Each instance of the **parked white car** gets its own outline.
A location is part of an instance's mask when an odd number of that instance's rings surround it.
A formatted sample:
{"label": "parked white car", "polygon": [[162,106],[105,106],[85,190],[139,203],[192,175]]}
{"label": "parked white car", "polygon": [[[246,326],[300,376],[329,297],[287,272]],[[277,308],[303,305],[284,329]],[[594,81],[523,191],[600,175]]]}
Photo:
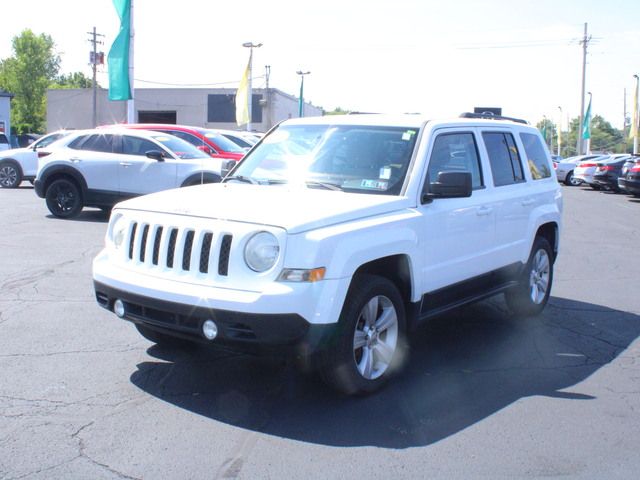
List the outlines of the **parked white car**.
{"label": "parked white car", "polygon": [[500,116],[488,119],[467,113],[464,118],[434,120],[420,116],[352,115],[302,118],[283,122],[247,154],[222,183],[157,193],[119,203],[112,212],[103,249],[93,261],[94,285],[98,304],[134,324],[142,335],[155,343],[198,342],[212,348],[263,349],[296,355],[319,369],[324,381],[348,394],[369,393],[381,387],[407,357],[405,340],[415,328],[437,314],[501,292],[515,315],[534,315],[541,312],[549,298],[561,231],[562,196],[549,155],[538,129]]}
{"label": "parked white car", "polygon": [[598,184],[594,182],[594,175],[598,167],[608,162],[616,160],[620,158],[628,157],[628,154],[615,154],[611,155],[599,156],[595,158],[584,160],[578,163],[575,167],[573,177],[587,184],[595,190],[600,190],[602,187]]}
{"label": "parked white car", "polygon": [[15,188],[19,186],[24,179],[33,182],[36,176],[38,165],[38,158],[47,155],[52,151],[65,145],[62,140],[69,135],[70,131],[60,130],[44,136],[35,141],[27,147],[7,150],[0,153],[0,188]]}
{"label": "parked white car", "polygon": [[557,180],[569,186],[575,186],[579,185],[584,181],[581,179],[575,178],[574,173],[576,167],[581,161],[596,159],[602,155],[581,155],[577,156],[569,157],[558,163],[554,163],[554,166],[556,173]]}
{"label": "parked white car", "polygon": [[124,199],[172,188],[220,181],[234,161],[211,157],[184,140],[166,133],[142,130],[109,128],[82,131],[72,135],[66,145],[41,160],[35,183],[36,194],[45,200],[50,211],[55,217],[68,218],[77,215],[85,205],[109,209],[116,203]]}

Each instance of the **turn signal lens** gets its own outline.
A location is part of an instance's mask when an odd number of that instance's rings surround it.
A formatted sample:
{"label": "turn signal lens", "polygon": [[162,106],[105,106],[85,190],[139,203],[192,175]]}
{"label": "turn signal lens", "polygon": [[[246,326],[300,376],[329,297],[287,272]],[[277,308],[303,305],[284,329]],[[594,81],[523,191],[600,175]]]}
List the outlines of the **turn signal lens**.
{"label": "turn signal lens", "polygon": [[312,269],[284,269],[277,280],[287,282],[307,282],[311,283],[320,281],[324,279],[326,269],[323,267]]}

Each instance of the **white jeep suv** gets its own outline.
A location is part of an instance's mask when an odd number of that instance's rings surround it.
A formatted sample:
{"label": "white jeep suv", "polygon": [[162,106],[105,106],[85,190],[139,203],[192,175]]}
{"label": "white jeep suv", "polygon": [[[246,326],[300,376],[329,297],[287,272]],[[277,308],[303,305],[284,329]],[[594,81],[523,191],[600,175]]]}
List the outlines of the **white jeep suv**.
{"label": "white jeep suv", "polygon": [[158,132],[114,128],[79,131],[72,134],[64,147],[56,149],[54,153],[40,159],[35,185],[36,194],[45,200],[50,211],[55,217],[68,218],[77,215],[84,206],[93,206],[108,210],[116,203],[127,198],[173,188],[220,181],[227,172],[228,166],[236,162],[211,157],[187,142],[170,134]]}
{"label": "white jeep suv", "polygon": [[483,119],[467,113],[462,119],[429,120],[416,115],[393,117],[382,115],[335,116],[289,120],[274,128],[221,183],[159,193],[119,203],[113,210],[103,251],[93,261],[93,278],[98,304],[135,324],[142,336],[162,345],[185,340],[246,350],[288,351],[312,361],[327,382],[345,393],[365,393],[378,389],[396,369],[407,333],[433,316],[466,303],[502,292],[516,315],[539,314],[549,299],[560,236],[562,200],[548,151],[536,129],[511,119]]}

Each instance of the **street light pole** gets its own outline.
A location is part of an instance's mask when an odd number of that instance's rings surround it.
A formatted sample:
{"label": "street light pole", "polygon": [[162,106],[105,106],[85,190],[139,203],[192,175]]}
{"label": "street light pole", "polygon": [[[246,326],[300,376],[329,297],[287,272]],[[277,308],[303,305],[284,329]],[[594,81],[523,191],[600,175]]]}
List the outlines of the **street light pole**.
{"label": "street light pole", "polygon": [[299,100],[299,117],[304,117],[304,76],[309,74],[312,72],[308,71],[304,72],[300,70],[296,72],[301,78],[301,82]]}
{"label": "street light pole", "polygon": [[638,154],[638,130],[640,121],[639,102],[639,77],[637,74],[632,76],[635,78],[636,83],[635,87],[632,122],[630,128],[633,133],[633,154],[636,155]]}
{"label": "street light pole", "polygon": [[252,113],[252,61],[253,49],[261,47],[263,43],[255,44],[252,42],[244,42],[242,46],[250,49],[249,66],[248,84],[247,95],[247,100],[249,120],[246,126],[246,131],[251,131]]}

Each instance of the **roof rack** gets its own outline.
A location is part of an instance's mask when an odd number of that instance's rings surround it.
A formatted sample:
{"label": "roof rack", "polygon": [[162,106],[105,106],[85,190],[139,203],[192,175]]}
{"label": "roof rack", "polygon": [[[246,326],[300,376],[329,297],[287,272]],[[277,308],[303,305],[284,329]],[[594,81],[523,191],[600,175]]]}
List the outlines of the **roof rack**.
{"label": "roof rack", "polygon": [[501,120],[506,120],[528,125],[530,123],[525,120],[512,117],[508,117],[504,116],[496,115],[490,112],[476,113],[468,112],[464,112],[460,114],[460,118],[473,118],[478,119]]}

